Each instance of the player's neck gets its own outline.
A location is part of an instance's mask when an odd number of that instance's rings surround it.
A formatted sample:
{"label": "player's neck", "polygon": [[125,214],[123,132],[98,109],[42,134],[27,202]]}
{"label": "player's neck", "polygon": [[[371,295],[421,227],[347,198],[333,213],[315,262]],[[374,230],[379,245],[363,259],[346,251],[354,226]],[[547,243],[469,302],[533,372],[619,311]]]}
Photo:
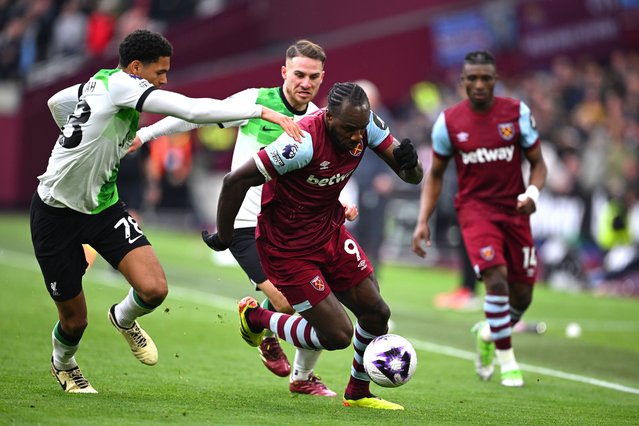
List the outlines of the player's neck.
{"label": "player's neck", "polygon": [[489,112],[492,108],[495,102],[495,98],[491,98],[489,102],[478,104],[468,100],[468,104],[471,110],[478,113],[485,113]]}

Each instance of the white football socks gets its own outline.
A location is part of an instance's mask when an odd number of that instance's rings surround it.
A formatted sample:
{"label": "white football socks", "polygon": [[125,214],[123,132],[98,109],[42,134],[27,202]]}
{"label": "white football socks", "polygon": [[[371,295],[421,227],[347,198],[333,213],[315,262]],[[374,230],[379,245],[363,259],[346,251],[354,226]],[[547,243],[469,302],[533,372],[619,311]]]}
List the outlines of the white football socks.
{"label": "white football socks", "polygon": [[504,372],[515,370],[519,370],[519,367],[516,361],[513,348],[503,350],[496,350],[495,353],[498,361],[500,365],[501,371]]}
{"label": "white football socks", "polygon": [[154,310],[140,305],[135,299],[133,287],[132,287],[126,297],[118,304],[114,308],[117,323],[123,328],[127,329],[133,326],[136,319],[141,316],[148,314]]}
{"label": "white football socks", "polygon": [[57,325],[57,323],[52,332],[52,339],[53,351],[52,353],[53,363],[56,368],[60,370],[69,370],[78,366],[74,357],[74,355],[77,351],[79,347],[79,343],[75,345],[68,345],[59,340],[55,332]]}
{"label": "white football socks", "polygon": [[292,372],[289,381],[308,380],[319,358],[321,351],[309,349],[297,348],[296,350]]}

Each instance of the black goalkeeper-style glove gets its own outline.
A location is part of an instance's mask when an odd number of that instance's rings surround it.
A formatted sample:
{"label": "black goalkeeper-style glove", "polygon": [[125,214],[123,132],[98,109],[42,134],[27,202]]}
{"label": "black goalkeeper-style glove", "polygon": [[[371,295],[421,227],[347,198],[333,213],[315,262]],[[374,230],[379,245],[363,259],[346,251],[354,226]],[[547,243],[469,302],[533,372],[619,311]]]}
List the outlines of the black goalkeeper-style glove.
{"label": "black goalkeeper-style glove", "polygon": [[216,251],[223,251],[229,248],[230,244],[223,243],[220,239],[217,233],[211,234],[207,231],[203,230],[201,234],[202,236],[202,240],[212,249]]}
{"label": "black goalkeeper-style glove", "polygon": [[414,147],[409,139],[403,139],[400,144],[393,152],[394,157],[398,165],[401,170],[408,170],[414,168],[417,164],[418,160],[418,156]]}

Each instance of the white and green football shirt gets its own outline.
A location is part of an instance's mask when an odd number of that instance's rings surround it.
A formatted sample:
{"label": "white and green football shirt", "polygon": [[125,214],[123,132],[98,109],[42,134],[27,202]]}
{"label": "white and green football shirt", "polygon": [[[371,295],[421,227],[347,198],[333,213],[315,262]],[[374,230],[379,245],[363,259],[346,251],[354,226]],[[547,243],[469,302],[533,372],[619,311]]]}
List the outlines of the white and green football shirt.
{"label": "white and green football shirt", "polygon": [[[247,120],[221,123],[222,128],[239,126],[236,142],[234,149],[231,170],[238,168],[252,158],[254,154],[264,147],[272,143],[283,133],[283,129],[279,126],[259,118],[255,118]],[[282,87],[271,88],[247,89],[234,95],[230,98],[247,102],[251,102],[265,106],[292,118],[296,121],[319,109],[312,101],[304,111],[295,111],[285,98]],[[261,209],[261,202],[262,186],[257,186],[249,189],[234,222],[234,228],[257,227],[257,216]]]}
{"label": "white and green football shirt", "polygon": [[137,131],[140,111],[146,98],[155,88],[150,82],[137,76],[125,73],[122,69],[102,69],[85,83],[74,111],[68,118],[52,151],[45,173],[39,176],[38,194],[45,203],[54,207],[67,207],[86,214],[97,214],[119,201],[116,182],[121,157],[125,156]]}

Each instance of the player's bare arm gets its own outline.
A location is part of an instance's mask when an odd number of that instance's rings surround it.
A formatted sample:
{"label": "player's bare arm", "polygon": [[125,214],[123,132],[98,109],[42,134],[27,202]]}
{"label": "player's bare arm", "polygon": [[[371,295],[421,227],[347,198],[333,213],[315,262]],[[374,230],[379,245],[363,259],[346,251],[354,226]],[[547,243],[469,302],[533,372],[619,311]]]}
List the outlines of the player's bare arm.
{"label": "player's bare arm", "polygon": [[204,240],[209,246],[215,250],[223,250],[227,248],[232,239],[235,218],[250,187],[262,185],[265,181],[265,177],[258,169],[253,159],[246,161],[245,164],[225,175],[221,191],[218,202],[217,217],[217,227],[218,229],[216,234],[209,234],[205,231],[202,235]]}
{"label": "player's bare arm", "polygon": [[525,192],[519,195],[516,208],[519,213],[530,215],[536,211],[536,205],[539,193],[545,184],[547,173],[547,167],[543,158],[541,147],[539,143],[529,150],[525,151],[525,155],[530,164],[530,172],[529,185]]}
{"label": "player's bare arm", "polygon": [[420,200],[420,209],[416,227],[414,231],[411,245],[412,249],[419,257],[426,257],[426,252],[422,245],[423,240],[427,248],[431,245],[430,236],[430,231],[428,223],[441,193],[444,173],[448,164],[448,160],[434,155],[431,167],[422,189]]}
{"label": "player's bare arm", "polygon": [[423,175],[423,170],[421,162],[418,157],[414,147],[409,139],[405,139],[400,142],[393,137],[393,142],[384,152],[379,155],[403,181],[413,184],[418,184],[422,181]]}

